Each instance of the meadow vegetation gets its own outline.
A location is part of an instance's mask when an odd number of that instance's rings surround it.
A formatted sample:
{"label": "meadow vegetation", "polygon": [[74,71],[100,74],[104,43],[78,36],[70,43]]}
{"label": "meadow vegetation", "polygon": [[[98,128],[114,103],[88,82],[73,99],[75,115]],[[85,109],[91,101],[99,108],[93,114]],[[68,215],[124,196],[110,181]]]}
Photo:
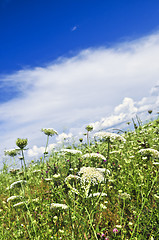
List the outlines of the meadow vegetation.
{"label": "meadow vegetation", "polygon": [[9,150],[4,153],[14,160],[20,153],[20,160],[22,164],[21,169],[9,168],[5,163],[0,173],[0,240],[21,239],[25,239],[46,240],[50,239],[77,240],[93,240],[97,239],[106,240],[112,240],[121,239],[125,240],[146,239],[155,240],[159,239],[159,189],[158,185],[159,155],[159,118],[144,125],[134,123],[134,130],[128,130],[122,134],[102,132],[96,133],[90,138],[89,134],[94,132],[92,126],[87,126],[86,131],[87,143],[83,143],[83,139],[79,139],[79,144],[68,147],[59,151],[52,151],[50,155],[47,152],[48,141],[50,137],[58,133],[52,129],[41,129],[47,137],[46,147],[43,157],[31,162],[29,166],[26,166],[25,159],[25,151],[27,151],[27,139],[17,139],[17,149]]}

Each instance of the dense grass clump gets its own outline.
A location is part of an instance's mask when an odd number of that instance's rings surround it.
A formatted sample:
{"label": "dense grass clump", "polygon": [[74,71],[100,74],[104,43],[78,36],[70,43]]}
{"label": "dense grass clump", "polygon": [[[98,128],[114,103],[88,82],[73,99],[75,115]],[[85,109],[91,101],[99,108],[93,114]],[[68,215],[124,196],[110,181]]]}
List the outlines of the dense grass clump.
{"label": "dense grass clump", "polygon": [[[21,153],[21,159],[24,164],[21,169],[12,169],[8,170],[5,164],[0,174],[0,240],[19,239],[33,239],[37,240],[50,239],[77,240],[99,239],[112,240],[116,239],[131,240],[159,239],[159,189],[158,184],[159,154],[159,119],[142,126],[136,127],[134,131],[127,131],[121,135],[104,132],[96,133],[92,139],[89,138],[88,133],[93,129],[87,129],[87,138],[89,139],[88,144],[82,144],[82,138],[79,142],[79,146],[72,148],[63,149],[58,152],[53,152],[48,156],[47,151],[48,137],[58,133],[50,129],[42,129],[47,136],[47,143],[43,159],[32,162],[29,167],[25,167],[24,152],[27,142],[24,146],[18,145],[19,149],[14,152],[9,152],[11,157],[15,157],[17,151]],[[18,144],[22,141],[18,138]]]}

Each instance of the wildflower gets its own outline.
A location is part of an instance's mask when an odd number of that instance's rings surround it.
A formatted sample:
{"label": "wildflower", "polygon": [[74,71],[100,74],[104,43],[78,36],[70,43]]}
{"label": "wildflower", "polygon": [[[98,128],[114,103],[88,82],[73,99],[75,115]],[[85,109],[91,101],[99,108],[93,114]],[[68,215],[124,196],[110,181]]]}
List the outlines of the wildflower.
{"label": "wildflower", "polygon": [[55,179],[58,179],[62,176],[59,174],[54,174],[52,177]]}
{"label": "wildflower", "polygon": [[143,154],[141,155],[151,156],[155,158],[159,158],[159,152],[157,150],[149,148],[145,149],[143,149],[139,150],[139,153]]}
{"label": "wildflower", "polygon": [[107,209],[107,205],[106,207],[105,205],[101,203],[100,205],[101,209]]}
{"label": "wildflower", "polygon": [[110,174],[110,170],[103,168],[97,168],[95,169],[103,173],[107,172],[105,173]]}
{"label": "wildflower", "polygon": [[117,227],[116,229],[115,227],[113,230],[114,233],[117,233],[118,231]]}
{"label": "wildflower", "polygon": [[22,196],[12,196],[8,198],[7,201],[7,202],[16,200],[20,198],[22,198]]}
{"label": "wildflower", "polygon": [[34,170],[33,173],[36,174],[40,173],[41,171],[39,168],[38,170]]}
{"label": "wildflower", "polygon": [[127,194],[125,191],[124,193],[120,193],[119,195],[119,199],[120,198],[125,200],[126,199],[131,199],[130,194]]}
{"label": "wildflower", "polygon": [[79,150],[71,149],[61,149],[62,152],[73,154],[73,155],[77,154],[81,154],[83,153]]}
{"label": "wildflower", "polygon": [[41,131],[45,133],[44,134],[48,136],[52,136],[56,134],[57,136],[58,134],[59,133],[52,128],[42,128]]}
{"label": "wildflower", "polygon": [[108,195],[105,193],[98,192],[96,193],[91,194],[87,197],[89,198],[94,197],[101,197],[99,196],[103,197]]}
{"label": "wildflower", "polygon": [[129,222],[128,225],[131,226],[134,224],[131,222]]}
{"label": "wildflower", "polygon": [[122,228],[122,226],[120,225],[116,225],[116,228]]}
{"label": "wildflower", "polygon": [[100,154],[96,153],[88,153],[82,156],[83,159],[90,158],[96,158],[106,160],[104,156]]}
{"label": "wildflower", "polygon": [[52,178],[44,178],[45,181],[48,182],[52,181]]}
{"label": "wildflower", "polygon": [[100,171],[93,167],[82,167],[79,172],[79,175],[82,174],[81,181],[81,182],[85,183],[86,182],[92,182],[93,184],[94,185],[104,181],[104,174]]}
{"label": "wildflower", "polygon": [[13,183],[10,185],[10,189],[13,189],[15,187],[20,187],[22,183],[23,184],[27,183],[28,182],[24,180],[20,180],[18,181],[17,181]]}
{"label": "wildflower", "polygon": [[93,126],[89,125],[87,125],[85,129],[89,132],[93,130]]}
{"label": "wildflower", "polygon": [[18,150],[16,149],[11,149],[3,151],[6,153],[4,154],[12,157],[14,157],[18,154]]}
{"label": "wildflower", "polygon": [[154,197],[158,199],[159,199],[159,195],[155,194]]}
{"label": "wildflower", "polygon": [[10,169],[9,173],[10,172],[12,174],[17,174],[15,173],[19,172],[20,169]]}
{"label": "wildflower", "polygon": [[21,207],[26,206],[26,203],[24,202],[20,202],[15,204],[14,203],[13,207],[20,207],[23,206]]}
{"label": "wildflower", "polygon": [[98,132],[94,134],[94,137],[100,137],[98,138],[107,140],[109,139],[112,143],[114,140],[118,140],[121,141],[126,142],[126,139],[120,135],[118,134],[107,132]]}
{"label": "wildflower", "polygon": [[65,204],[53,203],[52,203],[50,207],[50,209],[58,209],[67,210],[68,208],[69,207]]}
{"label": "wildflower", "polygon": [[16,142],[16,144],[20,149],[24,149],[26,146],[28,142],[28,140],[26,139],[22,139],[18,138]]}

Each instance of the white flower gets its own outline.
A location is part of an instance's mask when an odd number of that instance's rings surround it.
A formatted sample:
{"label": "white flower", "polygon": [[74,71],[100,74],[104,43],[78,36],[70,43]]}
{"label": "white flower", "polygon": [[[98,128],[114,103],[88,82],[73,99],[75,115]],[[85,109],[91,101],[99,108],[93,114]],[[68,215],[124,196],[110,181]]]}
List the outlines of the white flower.
{"label": "white flower", "polygon": [[118,134],[107,132],[98,132],[94,134],[94,137],[99,137],[101,139],[110,139],[110,141],[118,140],[121,141],[126,142],[126,139],[120,135]]}
{"label": "white flower", "polygon": [[139,154],[140,153],[143,155],[149,155],[155,158],[159,158],[159,152],[157,150],[149,148],[145,149],[143,149],[139,150]]}
{"label": "white flower", "polygon": [[103,173],[107,172],[105,173],[110,174],[110,170],[103,168],[96,168],[97,170]]}
{"label": "white flower", "polygon": [[42,172],[41,171],[39,168],[38,170],[34,170],[33,172],[34,174]]}
{"label": "white flower", "polygon": [[97,153],[88,153],[84,155],[81,157],[85,159],[88,158],[97,158],[105,160],[107,159],[102,155]]}
{"label": "white flower", "polygon": [[119,196],[119,198],[124,199],[131,199],[130,194],[127,194],[125,191],[124,193],[120,193]]}
{"label": "white flower", "polygon": [[54,174],[52,177],[55,179],[58,179],[62,176],[59,174]]}
{"label": "white flower", "polygon": [[103,197],[108,195],[105,193],[98,192],[96,193],[91,194],[87,197],[89,198],[94,197],[98,197],[100,196]]}
{"label": "white flower", "polygon": [[10,189],[13,189],[15,187],[21,187],[21,184],[24,184],[28,182],[24,180],[20,180],[18,181],[17,181],[13,183],[10,185]]}
{"label": "white flower", "polygon": [[66,204],[52,203],[50,207],[50,209],[60,209],[64,210],[68,209],[68,206]]}
{"label": "white flower", "polygon": [[52,178],[44,178],[44,180],[48,182],[52,181]]}
{"label": "white flower", "polygon": [[101,203],[100,205],[101,209],[107,209],[107,205],[106,207],[105,205]]}
{"label": "white flower", "polygon": [[20,198],[22,198],[22,196],[12,196],[8,198],[7,201],[7,202],[16,200]]}
{"label": "white flower", "polygon": [[17,207],[26,206],[25,202],[21,202],[14,204],[13,207]]}
{"label": "white flower", "polygon": [[81,179],[81,183],[82,181],[85,185],[85,182],[92,182],[93,184],[97,184],[104,181],[104,176],[103,172],[100,171],[93,167],[82,167],[79,172],[79,175],[82,174]]}
{"label": "white flower", "polygon": [[61,149],[62,152],[73,154],[73,155],[77,154],[81,154],[83,153],[79,150],[71,149]]}

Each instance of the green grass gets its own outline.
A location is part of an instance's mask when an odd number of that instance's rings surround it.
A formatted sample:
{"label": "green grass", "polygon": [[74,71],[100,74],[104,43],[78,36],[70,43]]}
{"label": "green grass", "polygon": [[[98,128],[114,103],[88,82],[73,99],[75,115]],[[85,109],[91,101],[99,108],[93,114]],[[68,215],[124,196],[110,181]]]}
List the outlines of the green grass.
{"label": "green grass", "polygon": [[[100,239],[107,239],[112,240],[117,239],[132,240],[159,239],[159,198],[158,175],[159,165],[153,163],[158,161],[158,156],[154,157],[151,151],[143,155],[140,150],[149,148],[159,151],[159,119],[145,125],[137,127],[134,131],[128,131],[121,135],[127,140],[124,142],[118,139],[110,140],[99,140],[89,139],[90,146],[79,141],[79,146],[73,149],[80,150],[83,154],[72,152],[53,152],[49,157],[45,151],[44,158],[38,163],[32,161],[28,168],[23,168],[16,172],[9,172],[6,164],[0,172],[0,240],[19,239],[33,239],[37,240],[50,239],[77,240]],[[103,155],[107,161],[99,157],[94,156],[90,157],[82,157],[88,153],[97,153]],[[96,168],[108,169],[110,172],[98,170]],[[7,199],[12,196],[19,196],[14,199]],[[14,185],[13,183],[21,180],[25,180],[18,183]],[[82,171],[81,167],[87,167]],[[55,203],[62,204],[57,206]]]}

